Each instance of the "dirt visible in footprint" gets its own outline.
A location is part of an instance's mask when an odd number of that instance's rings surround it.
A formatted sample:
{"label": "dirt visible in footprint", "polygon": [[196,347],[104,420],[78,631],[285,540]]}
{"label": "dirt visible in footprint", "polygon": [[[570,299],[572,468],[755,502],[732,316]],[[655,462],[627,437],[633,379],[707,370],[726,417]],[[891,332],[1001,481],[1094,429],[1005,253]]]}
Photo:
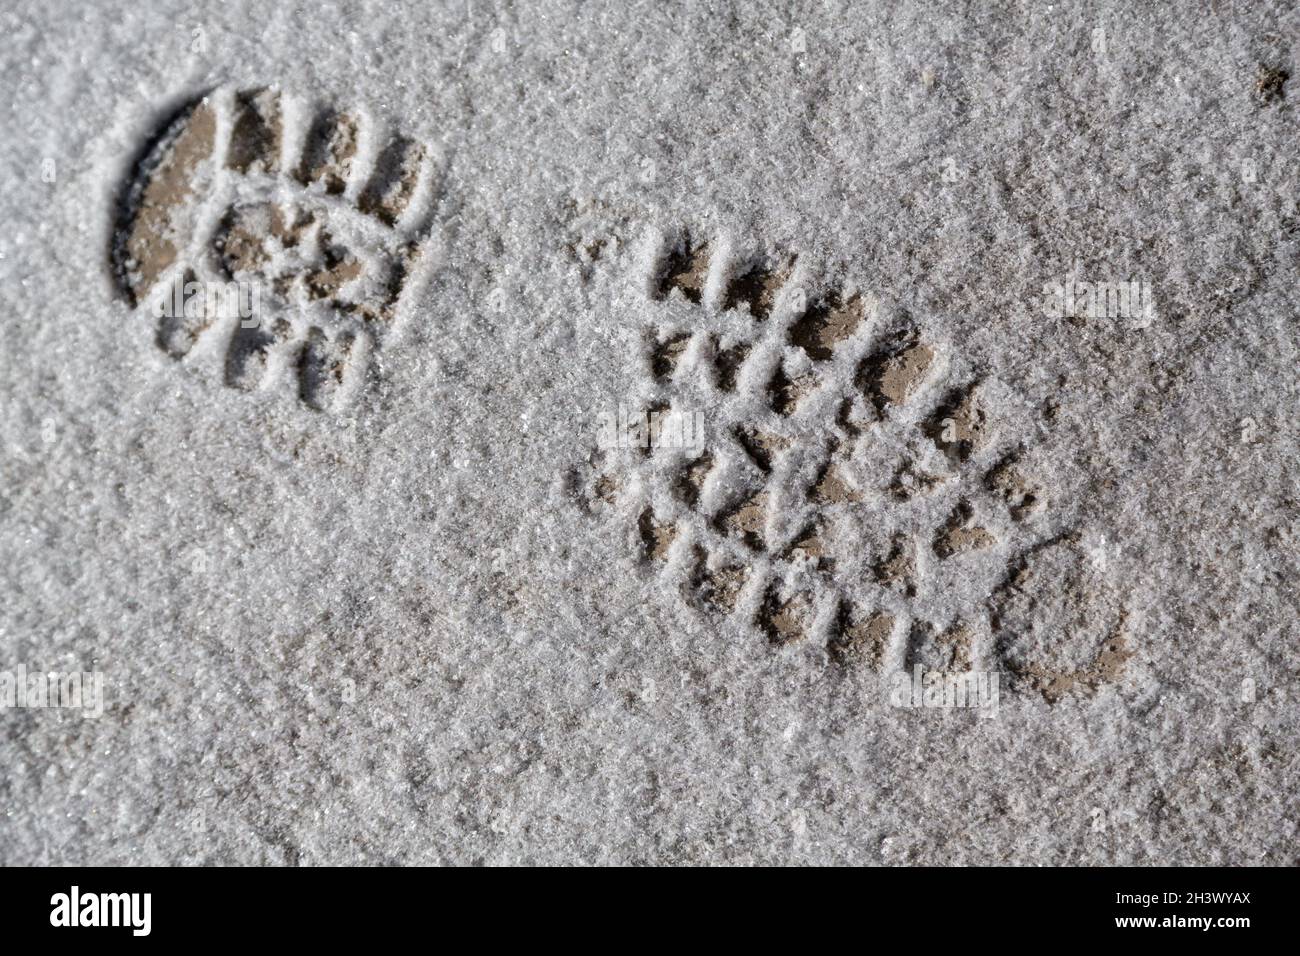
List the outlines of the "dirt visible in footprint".
{"label": "dirt visible in footprint", "polygon": [[980,396],[978,386],[973,386],[950,396],[926,424],[923,429],[928,437],[944,452],[959,461],[965,461],[987,444],[991,429]]}
{"label": "dirt visible in footprint", "polygon": [[740,594],[748,578],[748,569],[737,565],[723,566],[712,569],[708,567],[705,552],[697,547],[695,551],[696,569],[692,582],[693,587],[700,601],[707,607],[724,615],[732,613],[736,608]]}
{"label": "dirt visible in footprint", "polygon": [[639,532],[645,556],[650,560],[661,561],[666,559],[669,550],[678,532],[672,524],[662,524],[656,521],[652,511],[648,509],[641,514],[638,524]]}
{"label": "dirt visible in footprint", "polygon": [[693,241],[690,236],[684,236],[677,247],[670,252],[664,264],[656,288],[655,299],[666,299],[673,289],[679,290],[687,301],[697,305],[701,302],[709,267],[709,249],[707,243]]}
{"label": "dirt visible in footprint", "polygon": [[713,457],[706,452],[685,467],[681,475],[677,485],[678,494],[681,500],[689,506],[695,506],[698,502],[704,485],[713,467],[714,461]]}
{"label": "dirt visible in footprint", "polygon": [[823,537],[825,530],[818,524],[814,523],[801,532],[790,546],[785,556],[787,560],[806,561],[816,570],[832,570],[835,562],[830,555]]}
{"label": "dirt visible in footprint", "polygon": [[733,280],[727,291],[725,309],[737,309],[743,304],[747,306],[752,317],[758,321],[764,321],[770,317],[780,291],[789,276],[790,266],[784,265],[775,269],[757,266],[752,267]]}
{"label": "dirt visible in footprint", "polygon": [[896,352],[870,360],[864,369],[864,388],[880,414],[890,407],[903,405],[919,392],[926,381],[935,363],[936,355],[934,348],[925,343],[916,343],[904,347]]}
{"label": "dirt visible in footprint", "polygon": [[846,605],[842,605],[836,621],[835,632],[827,646],[832,658],[841,667],[860,662],[874,670],[879,670],[884,660],[895,625],[895,619],[891,614],[880,612],[868,615],[856,615]]}
{"label": "dirt visible in footprint", "polygon": [[652,373],[656,379],[663,380],[670,379],[674,374],[682,356],[690,342],[691,336],[686,333],[671,336],[662,342],[655,343],[652,347],[651,361]]}
{"label": "dirt visible in footprint", "polygon": [[777,456],[790,445],[788,440],[751,427],[741,426],[736,429],[735,436],[738,442],[757,467],[764,473],[769,473]]}
{"label": "dirt visible in footprint", "polygon": [[324,261],[321,267],[306,276],[306,285],[309,296],[313,299],[325,299],[337,297],[349,284],[363,276],[365,270],[363,264],[346,249],[331,245],[326,241],[323,255]]}
{"label": "dirt visible in footprint", "polygon": [[766,597],[758,615],[757,623],[770,642],[779,645],[789,644],[804,639],[812,622],[813,607],[810,596],[804,592],[799,592],[787,599],[782,599],[776,589],[772,589]]}
{"label": "dirt visible in footprint", "polygon": [[608,505],[615,504],[620,486],[616,478],[609,475],[600,475],[593,484],[593,494],[596,499]]}
{"label": "dirt visible in footprint", "polygon": [[793,378],[788,377],[783,368],[778,367],[773,377],[770,387],[773,409],[785,418],[793,415],[801,401],[816,389],[818,381],[812,373],[801,374]]}
{"label": "dirt visible in footprint", "polygon": [[842,302],[838,296],[832,296],[812,304],[801,318],[795,322],[790,331],[791,342],[803,348],[814,361],[829,360],[840,343],[852,336],[857,329],[864,315],[864,304],[859,296],[853,296],[846,302]]}
{"label": "dirt visible in footprint", "polygon": [[973,512],[969,505],[963,502],[956,507],[945,525],[936,536],[933,549],[940,558],[946,558],[992,547],[997,543],[997,539],[984,528],[973,524],[974,517]]}
{"label": "dirt visible in footprint", "polygon": [[[354,204],[347,192],[360,139],[357,121],[332,109],[314,115],[301,145],[284,134],[288,98],[272,88],[217,91],[179,112],[147,146],[121,190],[110,252],[111,268],[124,296],[137,308],[169,272],[186,275],[190,282],[239,281],[271,297],[258,297],[258,327],[229,328],[236,318],[224,307],[199,316],[157,316],[157,347],[176,360],[191,354],[200,335],[225,350],[221,383],[245,391],[262,386],[271,355],[281,355],[284,369],[298,377],[295,399],[312,410],[333,410],[360,393],[343,384],[367,381],[360,370],[379,344],[384,325],[395,319],[421,253],[428,224],[423,217],[408,223],[421,231],[398,232],[399,219],[414,215],[408,207],[417,197],[424,211],[431,192],[424,187],[428,148],[400,135],[381,145],[375,167]],[[196,362],[190,371],[212,375],[215,363]],[[293,323],[293,353],[278,322]],[[393,229],[378,228],[363,212],[371,213]],[[248,194],[277,197],[272,201],[245,201]],[[275,386],[294,387],[277,374]],[[327,201],[321,192],[341,196]]]}
{"label": "dirt visible in footprint", "polygon": [[843,476],[838,465],[833,461],[829,461],[822,469],[809,490],[809,498],[813,503],[823,505],[844,504],[861,500],[861,496]]}
{"label": "dirt visible in footprint", "polygon": [[332,338],[319,328],[312,328],[308,333],[300,355],[299,368],[299,397],[305,405],[316,410],[323,410],[328,407],[343,382],[349,354],[353,345],[352,335],[345,333]]}
{"label": "dirt visible in footprint", "polygon": [[1027,477],[1015,462],[1009,460],[998,464],[986,477],[986,485],[1002,499],[1014,521],[1022,521],[1041,510],[1046,502],[1045,492],[1041,485]]}
{"label": "dirt visible in footprint", "polygon": [[946,481],[946,476],[928,471],[915,462],[908,459],[900,465],[894,475],[889,488],[891,495],[899,501],[908,501],[915,497],[927,495]]}
{"label": "dirt visible in footprint", "polygon": [[352,162],[357,150],[358,131],[356,121],[349,116],[332,111],[326,111],[315,119],[307,135],[302,158],[296,176],[304,186],[321,180],[327,194],[336,195],[344,192],[350,174]]}
{"label": "dirt visible in footprint", "polygon": [[718,523],[722,531],[738,538],[749,547],[755,550],[762,550],[765,544],[763,539],[768,505],[768,493],[761,491],[744,500],[722,515]]}
{"label": "dirt visible in footprint", "polygon": [[717,380],[717,385],[720,391],[731,392],[735,390],[740,370],[751,349],[751,344],[741,342],[725,348],[717,347],[715,364]]}
{"label": "dirt visible in footprint", "polygon": [[[215,316],[207,315],[204,307],[196,310],[183,310],[178,314],[172,309],[166,309],[160,317],[155,342],[160,349],[174,359],[180,359],[189,353],[199,338],[215,320]],[[186,270],[182,279],[182,288],[196,282],[196,278],[192,272]]]}
{"label": "dirt visible in footprint", "polygon": [[892,543],[890,550],[886,556],[876,563],[873,569],[873,576],[877,582],[908,597],[914,597],[916,593],[917,566],[914,546],[904,537],[898,535]]}
{"label": "dirt visible in footprint", "polygon": [[960,622],[939,633],[930,622],[917,621],[909,634],[904,667],[908,672],[919,666],[930,672],[963,673],[971,669],[974,634],[969,627]]}
{"label": "dirt visible in footprint", "polygon": [[279,170],[282,145],[282,127],[278,94],[268,90],[249,90],[236,93],[231,137],[226,166],[243,174],[258,172],[272,174]]}
{"label": "dirt visible in footprint", "polygon": [[228,211],[215,238],[223,270],[229,279],[244,275],[265,279],[274,251],[273,244],[283,249],[293,249],[301,243],[315,222],[310,212],[266,203],[237,206]]}
{"label": "dirt visible in footprint", "polygon": [[[153,147],[144,161],[125,203],[128,207],[114,256],[118,277],[133,304],[137,304],[176,261],[179,253],[176,239],[184,237],[185,225],[178,214],[206,188],[200,174],[203,164],[212,157],[215,145],[216,116],[208,102],[200,102],[177,118]],[[143,189],[138,185],[143,176]]]}
{"label": "dirt visible in footprint", "polygon": [[1288,71],[1277,67],[1267,66],[1261,66],[1256,75],[1254,86],[1254,96],[1262,104],[1268,104],[1280,101],[1285,98],[1285,85],[1290,75]]}
{"label": "dirt visible in footprint", "polygon": [[998,656],[1010,672],[1040,692],[1049,703],[1055,703],[1069,695],[1095,693],[1102,685],[1118,682],[1134,653],[1132,632],[1121,593],[1092,552],[1073,536],[1049,543],[1025,556],[988,602]]}
{"label": "dirt visible in footprint", "polygon": [[424,146],[408,138],[399,136],[390,141],[379,154],[374,172],[358,200],[358,208],[363,212],[373,215],[387,225],[395,225],[402,216],[415,193],[426,154]]}
{"label": "dirt visible in footprint", "polygon": [[1037,665],[1030,665],[1020,672],[1020,676],[1027,678],[1049,703],[1056,703],[1075,692],[1092,694],[1103,684],[1112,683],[1119,679],[1127,662],[1134,654],[1122,634],[1106,642],[1091,665],[1075,672],[1059,672]]}

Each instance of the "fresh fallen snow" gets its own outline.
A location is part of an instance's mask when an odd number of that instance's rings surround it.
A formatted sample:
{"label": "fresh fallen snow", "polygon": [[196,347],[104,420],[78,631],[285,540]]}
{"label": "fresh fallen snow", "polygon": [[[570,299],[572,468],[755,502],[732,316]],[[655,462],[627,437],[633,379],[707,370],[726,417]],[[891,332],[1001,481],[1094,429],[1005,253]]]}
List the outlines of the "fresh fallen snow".
{"label": "fresh fallen snow", "polygon": [[[0,78],[9,92],[0,157],[0,279],[5,348],[0,351],[0,670],[103,672],[104,716],[36,708],[0,710],[0,861],[11,863],[675,862],[1012,863],[1292,863],[1300,773],[1296,757],[1297,484],[1296,81],[1274,97],[1257,88],[1261,69],[1297,70],[1290,5],[1261,3],[1211,15],[1172,4],[944,15],[925,5],[727,4],[724,12],[651,3],[375,6],[351,13],[254,1],[242,4],[115,3],[74,11],[29,4],[0,12]],[[907,506],[907,533],[921,535],[920,592],[895,610],[936,625],[971,621],[981,666],[1088,667],[1110,620],[1125,616],[1129,655],[1117,677],[1055,703],[1006,679],[996,713],[889,706],[890,674],[907,663],[896,643],[883,671],[836,664],[826,650],[827,595],[808,639],[776,648],[744,619],[763,595],[748,591],[736,616],[704,615],[678,586],[689,565],[685,538],[664,567],[643,561],[635,522],[645,499],[672,510],[668,473],[634,455],[595,456],[599,416],[658,394],[646,374],[647,335],[671,327],[700,333],[675,392],[714,429],[756,420],[761,382],[732,399],[692,385],[705,338],[740,321],[717,306],[744,263],[794,252],[801,282],[842,286],[880,301],[879,328],[899,322],[938,352],[933,387],[848,459],[872,483],[906,456],[961,473],[997,546],[940,560],[930,545],[957,495]],[[160,352],[148,317],[120,300],[108,262],[115,203],[132,163],[161,120],[203,90],[270,86],[362,115],[431,144],[438,161],[437,261],[400,341],[376,353],[370,392],[340,415],[311,411],[285,395],[228,388]],[[996,433],[986,459],[953,466],[918,429],[945,385],[978,380]],[[1151,323],[1048,316],[1046,287],[1070,281],[1149,281],[1158,308]],[[657,301],[654,264],[683,231],[709,238],[717,262],[697,306],[677,291]],[[877,595],[865,555],[888,542],[896,512],[882,496],[838,555],[846,599]],[[1046,502],[1020,523],[993,509],[994,450],[1016,451]],[[614,506],[583,497],[602,467],[628,479]],[[1039,591],[988,597],[1031,554]],[[805,370],[803,353],[768,338],[753,356]],[[784,469],[814,470],[813,414]],[[826,372],[832,385],[851,388],[856,367],[846,360]],[[719,478],[700,507],[720,506],[729,479]],[[1009,643],[998,645],[989,607],[1002,611]]]}

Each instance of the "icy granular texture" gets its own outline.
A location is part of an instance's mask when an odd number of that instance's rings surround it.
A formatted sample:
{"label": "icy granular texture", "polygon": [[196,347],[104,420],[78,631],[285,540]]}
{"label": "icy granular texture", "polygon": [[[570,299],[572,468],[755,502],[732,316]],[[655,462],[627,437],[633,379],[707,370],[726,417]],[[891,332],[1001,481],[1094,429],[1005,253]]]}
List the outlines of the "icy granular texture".
{"label": "icy granular texture", "polygon": [[[0,140],[0,324],[0,670],[101,670],[108,696],[99,720],[54,710],[0,710],[0,860],[7,862],[417,862],[1294,863],[1296,839],[1297,386],[1296,15],[1288,4],[983,6],[951,15],[922,4],[534,4],[311,11],[257,0],[239,5],[111,2],[87,10],[8,5],[0,16],[7,135]],[[193,250],[204,267],[279,287],[275,322],[236,343],[198,321],[160,326],[134,294]],[[701,454],[598,448],[600,422],[668,403],[704,416]],[[891,705],[897,676],[914,667],[1000,676],[997,714]],[[1099,288],[1144,281],[1156,308],[1139,316],[1052,308],[1067,282]],[[410,228],[426,257],[392,327],[348,309],[379,301]],[[346,401],[330,387],[360,368],[336,333],[375,329],[376,344]],[[123,285],[124,188],[149,208]],[[231,97],[185,138],[168,125],[207,93]],[[252,203],[190,205],[220,180]],[[140,180],[161,142],[173,158]]]}

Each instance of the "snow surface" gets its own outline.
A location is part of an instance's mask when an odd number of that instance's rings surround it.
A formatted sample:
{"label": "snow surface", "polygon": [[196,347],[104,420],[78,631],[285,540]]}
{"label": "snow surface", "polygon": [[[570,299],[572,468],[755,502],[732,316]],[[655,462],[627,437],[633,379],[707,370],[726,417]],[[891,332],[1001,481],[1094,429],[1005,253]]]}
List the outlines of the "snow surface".
{"label": "snow surface", "polygon": [[[107,697],[100,719],[60,710],[0,710],[0,863],[1294,863],[1300,782],[1296,694],[1300,541],[1296,270],[1300,260],[1295,79],[1273,91],[1267,70],[1296,74],[1300,20],[1291,4],[977,4],[950,16],[921,3],[838,3],[206,4],[110,1],[83,8],[19,2],[0,11],[0,78],[9,95],[0,155],[0,398],[0,669],[103,671]],[[979,661],[1086,665],[1104,621],[1127,614],[1129,657],[1118,678],[1058,701],[1005,684],[997,714],[890,707],[888,673],[835,665],[818,636],[777,648],[742,621],[704,616],[673,588],[685,543],[660,573],[639,558],[634,504],[588,507],[575,489],[592,462],[598,415],[646,397],[645,330],[673,325],[723,329],[724,271],[782,250],[798,253],[798,268],[869,293],[940,349],[946,381],[986,380],[1001,447],[1021,446],[1048,503],[1023,524],[1000,518],[991,555],[923,562],[919,613],[939,625],[975,617]],[[376,353],[370,392],[337,416],[193,374],[155,347],[151,323],[117,294],[108,256],[121,184],[163,117],[205,90],[271,86],[368,115],[431,145],[439,163],[438,260],[401,337]],[[1158,308],[1150,325],[1046,316],[1043,286],[1070,280],[1149,280]],[[1001,658],[982,602],[1034,544],[1064,538],[1047,564],[1041,601],[1012,608],[1024,628]],[[715,240],[704,305],[653,297],[655,262],[683,230]],[[896,456],[914,430],[873,432],[859,463]],[[708,428],[757,413],[698,394]],[[1065,583],[1081,561],[1100,606],[1081,606]],[[630,488],[672,508],[661,487]]]}

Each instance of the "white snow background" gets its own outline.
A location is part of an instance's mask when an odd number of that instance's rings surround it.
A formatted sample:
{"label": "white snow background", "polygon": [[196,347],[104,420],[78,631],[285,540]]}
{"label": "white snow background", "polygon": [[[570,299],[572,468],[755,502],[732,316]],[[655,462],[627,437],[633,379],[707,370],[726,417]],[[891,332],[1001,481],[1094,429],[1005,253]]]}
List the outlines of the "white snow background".
{"label": "white snow background", "polygon": [[[0,13],[0,187],[0,667],[104,672],[104,716],[35,709],[0,710],[0,863],[1295,863],[1297,822],[1298,330],[1297,16],[1292,3],[979,3],[951,13],[926,3],[181,3],[111,0],[91,6],[9,2]],[[641,337],[662,309],[646,299],[646,248],[685,227],[745,251],[785,249],[908,312],[957,370],[1000,382],[1006,421],[1054,401],[1056,426],[1032,437],[1053,533],[1080,529],[1140,618],[1123,679],[1058,703],[1005,689],[997,717],[889,707],[881,675],[837,668],[815,644],[784,648],[697,614],[639,564],[627,538],[574,502],[564,476],[590,458],[599,413],[635,398]],[[178,103],[215,88],[264,86],[350,108],[432,144],[442,172],[437,265],[400,345],[382,350],[369,394],[345,415],[324,414],[192,375],[153,346],[151,324],[116,295],[108,257],[116,197],[141,147]],[[1044,317],[1042,286],[1072,275],[1146,277],[1160,309],[1148,328]],[[565,247],[608,234],[618,250],[587,269]],[[955,578],[934,607],[979,600]],[[1275,97],[1257,90],[1267,68],[1292,75]]]}

